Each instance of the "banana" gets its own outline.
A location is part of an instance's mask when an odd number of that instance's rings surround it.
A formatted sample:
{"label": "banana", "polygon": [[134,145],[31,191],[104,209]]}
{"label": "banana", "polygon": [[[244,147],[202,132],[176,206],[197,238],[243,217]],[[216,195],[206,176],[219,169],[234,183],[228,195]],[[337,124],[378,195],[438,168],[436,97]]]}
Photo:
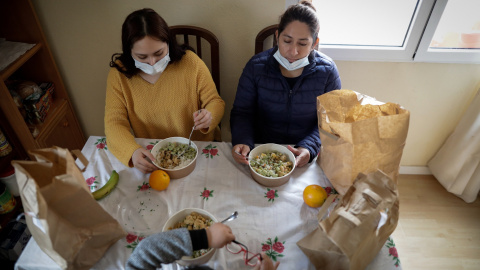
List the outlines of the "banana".
{"label": "banana", "polygon": [[119,175],[114,169],[109,179],[105,185],[92,193],[94,199],[99,200],[105,197],[115,188],[118,183],[119,179]]}

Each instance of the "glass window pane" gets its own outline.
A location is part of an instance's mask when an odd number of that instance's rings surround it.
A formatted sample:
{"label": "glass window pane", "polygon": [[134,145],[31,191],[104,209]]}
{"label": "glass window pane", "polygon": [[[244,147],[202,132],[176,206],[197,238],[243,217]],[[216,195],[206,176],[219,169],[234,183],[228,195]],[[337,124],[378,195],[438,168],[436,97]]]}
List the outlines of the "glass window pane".
{"label": "glass window pane", "polygon": [[476,0],[449,0],[442,15],[431,42],[429,48],[456,49],[480,49],[480,1]]}
{"label": "glass window pane", "polygon": [[320,43],[324,45],[337,45],[384,46],[402,47],[404,43],[414,16],[418,1],[414,0],[364,0],[360,1],[356,0],[313,0],[313,3],[318,13],[320,21]]}

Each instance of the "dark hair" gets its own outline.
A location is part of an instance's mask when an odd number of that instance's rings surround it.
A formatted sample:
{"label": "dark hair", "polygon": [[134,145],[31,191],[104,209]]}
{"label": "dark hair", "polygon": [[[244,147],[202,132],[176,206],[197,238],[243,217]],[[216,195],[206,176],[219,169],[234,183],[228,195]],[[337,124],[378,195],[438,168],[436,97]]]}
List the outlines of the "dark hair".
{"label": "dark hair", "polygon": [[[152,9],[148,8],[144,8],[133,12],[127,16],[122,26],[122,53],[117,53],[113,54],[110,64],[110,67],[114,67],[129,78],[138,73],[139,71],[135,66],[134,61],[131,55],[131,50],[134,43],[142,39],[146,36],[168,43],[169,49],[170,63],[173,63],[181,59],[185,53],[185,49],[178,45],[175,37],[173,37],[167,24],[161,16]],[[118,64],[118,59],[122,63]]]}
{"label": "dark hair", "polygon": [[288,24],[294,21],[299,21],[307,24],[310,30],[313,39],[313,43],[315,43],[320,28],[320,24],[316,12],[316,10],[312,4],[308,1],[303,0],[299,3],[288,7],[284,14],[280,17],[280,21],[278,29],[278,35],[284,31]]}

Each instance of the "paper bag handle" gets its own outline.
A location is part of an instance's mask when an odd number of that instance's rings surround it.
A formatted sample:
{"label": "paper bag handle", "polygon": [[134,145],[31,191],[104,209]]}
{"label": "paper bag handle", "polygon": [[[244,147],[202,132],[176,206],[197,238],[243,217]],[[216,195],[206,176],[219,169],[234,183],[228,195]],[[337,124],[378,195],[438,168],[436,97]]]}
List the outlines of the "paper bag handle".
{"label": "paper bag handle", "polygon": [[328,197],[320,209],[317,215],[317,219],[319,223],[320,223],[323,217],[328,210],[329,207],[337,197],[339,195],[335,194],[333,194],[329,196]]}
{"label": "paper bag handle", "polygon": [[79,159],[82,163],[84,167],[83,168],[83,169],[77,166],[81,172],[84,172],[86,169],[89,163],[89,162],[85,157],[81,151],[77,149],[73,150],[71,150],[72,155]]}
{"label": "paper bag handle", "polygon": [[347,220],[351,222],[357,226],[359,226],[361,223],[360,219],[354,215],[349,212],[345,211],[344,209],[341,209],[337,212],[339,216],[341,216]]}
{"label": "paper bag handle", "polygon": [[[381,197],[376,193],[370,189],[365,189],[362,193],[364,200],[368,202],[372,207],[372,208],[376,209],[378,205],[382,202],[382,197]],[[337,211],[338,215],[342,217],[351,222],[357,226],[361,225],[361,221],[359,218],[350,212],[342,208]],[[357,212],[355,207],[356,205],[351,209],[349,210],[353,211],[353,213]]]}
{"label": "paper bag handle", "polygon": [[370,189],[365,189],[362,193],[365,200],[374,204],[375,205],[374,209],[375,208],[382,202],[382,197],[381,197],[376,193]]}

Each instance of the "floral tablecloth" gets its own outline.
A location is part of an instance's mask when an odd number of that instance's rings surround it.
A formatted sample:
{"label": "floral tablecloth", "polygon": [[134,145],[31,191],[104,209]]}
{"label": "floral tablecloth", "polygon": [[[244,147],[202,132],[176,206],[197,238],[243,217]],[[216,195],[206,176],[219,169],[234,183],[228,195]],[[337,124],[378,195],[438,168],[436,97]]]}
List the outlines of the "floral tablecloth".
{"label": "floral tablecloth", "polygon": [[[302,168],[296,168],[289,182],[279,187],[269,188],[259,185],[251,178],[248,166],[237,164],[231,156],[231,143],[221,142],[195,142],[200,152],[195,169],[189,176],[171,181],[167,190],[161,192],[151,189],[148,184],[148,176],[135,169],[125,167],[109,151],[104,137],[91,136],[81,151],[89,161],[84,177],[92,192],[105,184],[114,169],[120,174],[119,186],[109,195],[98,203],[115,218],[129,234],[126,238],[115,243],[92,269],[124,269],[126,261],[139,242],[147,236],[161,231],[164,224],[169,216],[184,208],[201,208],[207,210],[221,220],[235,211],[239,211],[239,218],[226,224],[231,227],[238,241],[243,243],[254,253],[263,251],[275,261],[280,261],[279,269],[315,269],[309,260],[299,248],[296,243],[318,226],[317,217],[318,209],[308,207],[303,201],[303,190],[307,185],[316,184],[325,187],[329,193],[336,193],[316,162],[310,164]],[[60,269],[39,247],[32,237],[16,264],[14,269]],[[367,269],[401,269],[400,263],[393,239],[389,238],[380,252]],[[244,263],[241,255],[231,254],[224,248],[218,250],[208,265],[215,269],[250,269]],[[140,144],[150,150],[158,140],[144,139],[136,139]],[[163,269],[180,269],[176,264],[163,265]]]}

